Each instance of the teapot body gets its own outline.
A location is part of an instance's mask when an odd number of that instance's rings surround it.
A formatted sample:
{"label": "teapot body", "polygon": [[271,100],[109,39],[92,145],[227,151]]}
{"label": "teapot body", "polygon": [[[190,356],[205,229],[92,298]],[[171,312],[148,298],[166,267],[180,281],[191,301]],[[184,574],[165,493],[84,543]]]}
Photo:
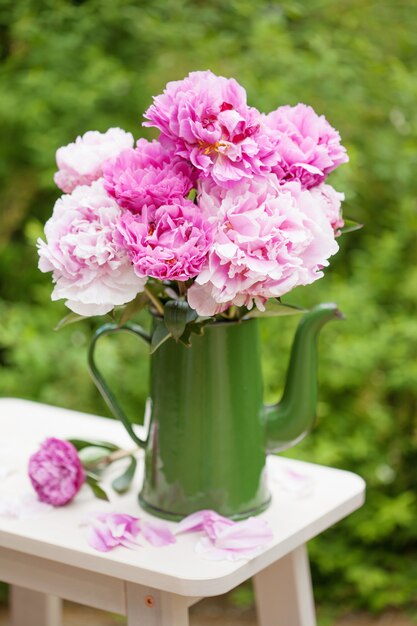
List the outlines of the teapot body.
{"label": "teapot body", "polygon": [[213,509],[223,515],[237,519],[256,514],[267,508],[270,498],[265,477],[265,437],[262,419],[263,411],[263,392],[257,319],[239,323],[219,323],[208,326],[202,336],[194,336],[190,349],[170,338],[151,356],[150,408],[150,425],[145,451],[145,472],[143,485],[139,498],[142,507],[155,515],[169,519],[179,519],[197,510]]}

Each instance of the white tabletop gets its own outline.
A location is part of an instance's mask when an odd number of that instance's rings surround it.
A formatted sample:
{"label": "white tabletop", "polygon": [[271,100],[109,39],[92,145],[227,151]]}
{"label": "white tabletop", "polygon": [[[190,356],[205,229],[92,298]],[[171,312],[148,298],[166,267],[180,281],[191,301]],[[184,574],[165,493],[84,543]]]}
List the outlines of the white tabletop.
{"label": "white tabletop", "polygon": [[[346,516],[364,503],[365,482],[354,473],[272,456],[268,460],[268,470],[273,500],[271,506],[261,517],[268,521],[274,532],[274,539],[260,555],[249,561],[209,561],[194,551],[197,534],[180,535],[176,544],[161,548],[151,546],[133,550],[120,547],[108,553],[99,553],[88,545],[85,538],[85,528],[80,524],[93,513],[111,510],[148,519],[149,515],[140,509],[137,500],[141,479],[141,466],[137,474],[133,488],[125,496],[111,495],[111,504],[96,500],[85,485],[73,502],[65,507],[53,509],[32,519],[11,519],[0,516],[0,555],[3,547],[129,581],[187,596],[206,596],[222,594],[244,581]],[[72,437],[108,440],[131,449],[131,443],[121,424],[116,421],[18,399],[0,399],[0,499],[16,494],[26,494],[31,492],[26,470],[28,457],[46,437]],[[300,475],[301,488],[292,483],[290,478],[292,471]],[[168,523],[173,530],[177,524]],[[8,475],[5,468],[12,470]]]}

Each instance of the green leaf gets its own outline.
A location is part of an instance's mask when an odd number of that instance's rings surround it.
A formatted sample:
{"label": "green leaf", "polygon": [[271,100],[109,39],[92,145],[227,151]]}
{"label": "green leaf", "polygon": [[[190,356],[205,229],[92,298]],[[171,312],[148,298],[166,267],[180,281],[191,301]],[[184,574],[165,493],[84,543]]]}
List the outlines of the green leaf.
{"label": "green leaf", "polygon": [[134,477],[137,465],[136,459],[132,455],[130,463],[127,468],[120,476],[113,480],[112,487],[117,493],[122,494],[126,492],[129,488]]}
{"label": "green leaf", "polygon": [[344,226],[340,229],[340,233],[343,234],[350,233],[348,232],[353,232],[362,228],[364,224],[361,224],[353,220],[348,219],[344,219]]}
{"label": "green leaf", "polygon": [[191,341],[190,339],[192,334],[195,334],[199,336],[203,335],[205,326],[209,324],[214,318],[208,317],[197,317],[196,321],[188,323],[185,328],[184,332],[181,336],[179,340],[187,347],[191,347]]}
{"label": "green leaf", "polygon": [[174,339],[178,341],[185,329],[186,324],[191,322],[197,318],[197,314],[195,310],[191,309],[186,301],[182,300],[169,300],[164,307],[164,319],[166,327]]}
{"label": "green leaf", "polygon": [[120,318],[119,324],[122,325],[128,321],[136,314],[144,308],[148,302],[148,298],[144,292],[140,292],[131,302],[127,304]]}
{"label": "green leaf", "polygon": [[291,315],[301,314],[306,312],[306,309],[297,306],[285,304],[276,299],[269,299],[265,305],[265,311],[261,311],[255,307],[251,310],[242,318],[243,320],[248,319],[260,317],[269,317]]}
{"label": "green leaf", "polygon": [[78,439],[72,438],[67,440],[79,451],[87,447],[94,446],[94,447],[105,448],[109,451],[116,451],[120,449],[120,447],[110,442],[101,441],[97,440],[88,440]]}
{"label": "green leaf", "polygon": [[158,322],[152,335],[151,343],[151,347],[150,354],[152,354],[167,340],[171,337],[171,334],[167,328],[163,320]]}
{"label": "green leaf", "polygon": [[186,198],[192,202],[194,202],[196,198],[197,194],[197,190],[195,188],[191,189]]}
{"label": "green leaf", "polygon": [[73,312],[67,315],[59,321],[57,325],[54,328],[55,332],[66,326],[87,318],[85,316],[81,316]]}
{"label": "green leaf", "polygon": [[88,473],[86,475],[86,482],[93,492],[94,496],[99,499],[109,501],[109,499],[106,493],[99,484],[97,478],[94,474]]}

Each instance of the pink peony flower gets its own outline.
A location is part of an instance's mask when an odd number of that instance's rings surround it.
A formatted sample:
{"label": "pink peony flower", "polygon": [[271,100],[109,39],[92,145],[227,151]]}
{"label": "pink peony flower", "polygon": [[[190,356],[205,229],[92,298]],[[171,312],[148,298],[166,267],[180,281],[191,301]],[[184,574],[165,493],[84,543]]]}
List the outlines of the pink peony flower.
{"label": "pink peony flower", "polygon": [[162,522],[145,522],[136,517],[127,514],[111,513],[100,514],[91,519],[88,528],[87,540],[90,546],[99,551],[106,552],[116,547],[121,546],[134,549],[141,546],[137,540],[141,532],[147,542],[156,547],[161,547],[169,545],[176,542],[176,539],[166,524]]}
{"label": "pink peony flower", "polygon": [[348,160],[345,148],[341,145],[339,133],[329,124],[324,116],[318,116],[311,107],[300,103],[293,107],[289,106],[282,106],[270,113],[264,118],[267,125],[272,131],[276,131],[276,148],[281,156],[281,162],[271,169],[282,180],[289,181],[294,180],[299,181],[303,187],[310,188],[323,182],[329,173],[337,167]]}
{"label": "pink peony flower", "polygon": [[44,441],[39,450],[30,457],[28,469],[29,478],[38,496],[41,501],[54,506],[61,506],[71,501],[78,492],[85,481],[85,473],[77,452],[74,446],[67,441],[54,438],[49,438]]}
{"label": "pink peony flower", "polygon": [[337,236],[340,235],[340,230],[344,225],[344,221],[342,215],[341,204],[345,198],[344,194],[336,191],[331,185],[326,184],[322,184],[310,189],[311,194],[318,199],[322,206],[326,216]]}
{"label": "pink peony flower", "polygon": [[199,273],[204,263],[212,241],[211,226],[198,209],[195,204],[188,200],[180,198],[169,205],[163,205],[154,211],[147,207],[143,208],[142,216],[136,216],[127,212],[122,215],[118,225],[120,245],[126,249],[135,269],[139,276],[145,275],[164,280],[186,280],[195,276]]}
{"label": "pink peony flower", "polygon": [[46,242],[39,240],[39,267],[42,272],[52,271],[55,285],[52,295],[53,300],[65,298],[67,306],[73,311],[82,315],[100,315],[108,312],[116,305],[122,305],[133,299],[143,288],[146,279],[138,277],[133,270],[126,252],[115,241],[116,227],[122,211],[113,199],[108,196],[103,187],[102,181],[96,181],[90,187],[84,186],[77,187],[70,195],[65,195],[59,199],[55,205],[53,214],[45,226]]}
{"label": "pink peony flower", "polygon": [[155,208],[168,203],[173,199],[186,196],[195,183],[195,170],[185,161],[179,157],[174,156],[163,148],[158,141],[149,142],[141,138],[137,143],[137,148],[124,150],[119,156],[107,162],[103,167],[104,175],[104,185],[108,193],[115,198],[119,205],[135,213],[140,213],[144,205],[151,206]]}
{"label": "pink peony flower", "polygon": [[211,316],[227,308],[232,304],[251,308],[254,304],[262,310],[264,302],[269,298],[282,296],[295,287],[311,283],[323,276],[322,268],[328,265],[327,259],[338,250],[333,231],[325,212],[322,196],[302,189],[299,183],[291,183],[281,186],[274,174],[264,178],[242,183],[231,190],[219,190],[209,181],[205,181],[200,187],[199,206],[214,227],[213,241],[206,263],[188,292],[188,302],[201,316]]}
{"label": "pink peony flower", "polygon": [[211,176],[217,184],[228,187],[243,179],[252,178],[254,174],[269,172],[272,166],[277,164],[280,158],[269,132],[264,132],[262,115],[255,109],[247,106],[245,90],[234,80],[215,75],[209,71],[191,72],[184,80],[167,83],[164,93],[154,98],[154,102],[145,114],[145,126],[155,126],[161,131],[160,140],[179,156],[190,161],[201,173],[202,178]]}
{"label": "pink peony flower", "polygon": [[66,193],[70,193],[79,185],[88,185],[102,176],[102,166],[107,159],[117,156],[122,150],[132,147],[134,142],[132,134],[118,128],[111,128],[103,134],[97,131],[89,131],[71,143],[58,149],[56,155],[58,170],[54,177],[54,181],[59,188]]}
{"label": "pink peony flower", "polygon": [[204,555],[211,560],[228,560],[235,561],[241,559],[249,559],[259,554],[262,550],[273,538],[273,533],[267,522],[261,519],[253,517],[239,522],[235,522],[218,514],[214,511],[204,510],[190,515],[180,522],[177,528],[177,534],[184,532],[201,531],[205,534],[196,545],[196,552]]}

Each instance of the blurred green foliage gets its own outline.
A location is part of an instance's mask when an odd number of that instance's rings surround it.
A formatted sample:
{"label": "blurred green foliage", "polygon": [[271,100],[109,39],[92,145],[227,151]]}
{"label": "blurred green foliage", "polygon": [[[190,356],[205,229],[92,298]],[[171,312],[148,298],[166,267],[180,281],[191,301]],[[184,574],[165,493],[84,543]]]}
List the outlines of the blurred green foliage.
{"label": "blurred green foliage", "polygon": [[[341,608],[363,608],[379,611],[389,606],[416,607],[417,551],[417,257],[416,252],[417,212],[417,4],[411,0],[310,0],[305,2],[292,0],[77,0],[0,0],[0,177],[1,185],[0,278],[0,394],[24,397],[101,414],[106,411],[87,374],[84,351],[98,319],[53,332],[53,327],[65,313],[63,304],[50,303],[51,279],[37,271],[35,243],[58,195],[53,183],[55,149],[87,130],[121,126],[137,135],[153,136],[140,128],[141,114],[167,81],[181,78],[195,68],[236,77],[247,89],[250,103],[266,111],[285,103],[307,102],[339,129],[352,161],[331,177],[332,184],[346,193],[345,214],[366,224],[363,230],[340,239],[341,251],[321,282],[292,294],[286,301],[309,306],[320,301],[337,300],[348,321],[327,327],[321,339],[321,389],[318,426],[290,455],[359,472],[368,481],[368,505],[310,544],[317,599]],[[147,388],[147,360],[143,347],[110,340],[101,347],[108,376],[117,381],[129,412],[139,416]],[[294,320],[282,319],[262,321],[267,396],[275,398],[281,387]]]}

